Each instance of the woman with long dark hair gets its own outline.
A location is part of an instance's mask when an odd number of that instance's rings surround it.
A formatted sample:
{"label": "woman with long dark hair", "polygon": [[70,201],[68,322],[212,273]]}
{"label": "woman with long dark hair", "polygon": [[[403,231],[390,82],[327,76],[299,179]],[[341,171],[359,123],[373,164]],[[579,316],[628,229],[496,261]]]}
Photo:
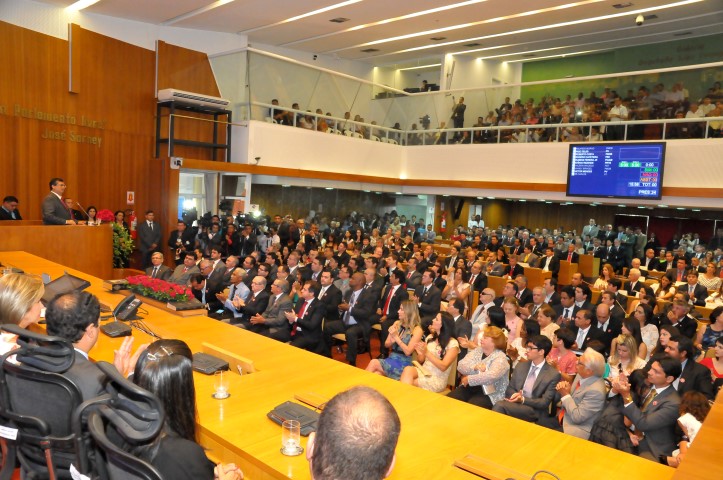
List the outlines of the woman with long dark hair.
{"label": "woman with long dark hair", "polygon": [[442,392],[447,384],[452,363],[456,360],[460,349],[457,341],[454,337],[454,320],[448,312],[441,312],[435,318],[429,328],[432,333],[426,338],[424,342],[420,342],[416,345],[417,359],[422,365],[422,373],[417,367],[411,366],[405,367],[400,378],[401,382],[414,385],[435,392]]}
{"label": "woman with long dark hair", "polygon": [[153,443],[140,447],[134,453],[152,464],[164,478],[179,480],[213,479],[236,480],[243,478],[241,471],[233,464],[219,464],[215,466],[206,456],[202,448],[197,442],[196,418],[197,413],[192,366],[192,353],[186,342],[170,339],[153,342],[141,355],[136,365],[133,379],[136,384],[154,394],[159,398],[165,413],[164,427],[161,433]]}

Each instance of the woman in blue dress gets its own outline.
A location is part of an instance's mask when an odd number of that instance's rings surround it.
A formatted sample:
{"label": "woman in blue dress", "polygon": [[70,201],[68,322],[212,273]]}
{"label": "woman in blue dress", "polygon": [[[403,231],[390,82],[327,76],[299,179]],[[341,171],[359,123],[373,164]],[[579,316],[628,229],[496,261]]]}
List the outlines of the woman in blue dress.
{"label": "woman in blue dress", "polygon": [[412,365],[412,356],[415,350],[415,346],[422,340],[423,332],[417,304],[411,300],[404,300],[398,310],[399,318],[389,329],[385,345],[391,351],[387,359],[373,359],[365,370],[399,380],[404,367]]}

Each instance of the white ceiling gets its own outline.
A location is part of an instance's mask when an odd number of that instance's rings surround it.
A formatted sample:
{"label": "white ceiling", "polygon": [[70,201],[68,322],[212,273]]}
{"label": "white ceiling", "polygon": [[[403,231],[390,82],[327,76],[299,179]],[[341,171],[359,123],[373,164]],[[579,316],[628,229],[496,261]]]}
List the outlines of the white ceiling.
{"label": "white ceiling", "polygon": [[[505,56],[498,58],[510,61],[555,55],[656,43],[723,32],[723,0],[529,0],[521,1],[499,0],[360,0],[297,20],[284,22],[288,19],[340,3],[344,0],[101,0],[83,12],[129,19],[154,24],[247,35],[251,46],[255,43],[282,46],[315,54],[330,54],[347,59],[363,61],[376,65],[411,64],[421,59],[485,48],[481,51],[465,53],[474,57]],[[643,15],[656,15],[641,26],[635,26],[636,11],[644,10]],[[72,4],[75,0],[43,0],[48,3],[64,6]],[[452,9],[418,14],[425,11],[455,5]],[[340,17],[350,19],[343,23],[334,23],[329,20]],[[614,8],[615,4],[633,4],[625,8]],[[362,52],[371,48],[379,50],[375,52]],[[613,18],[597,18],[611,15],[620,15]],[[651,46],[651,54],[658,53]]]}

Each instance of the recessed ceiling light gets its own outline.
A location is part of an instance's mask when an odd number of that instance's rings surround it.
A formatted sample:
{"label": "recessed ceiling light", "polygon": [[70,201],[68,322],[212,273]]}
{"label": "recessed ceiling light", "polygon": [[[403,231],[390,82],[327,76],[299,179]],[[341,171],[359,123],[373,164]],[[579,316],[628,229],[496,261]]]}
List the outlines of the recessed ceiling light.
{"label": "recessed ceiling light", "polygon": [[441,63],[435,63],[437,64],[432,64],[422,65],[414,67],[410,67],[398,69],[398,71],[407,71],[411,70],[422,69],[433,68],[441,66]]}
{"label": "recessed ceiling light", "polygon": [[342,23],[346,22],[350,20],[349,18],[339,17],[331,19],[328,21],[335,23]]}
{"label": "recessed ceiling light", "polygon": [[683,207],[678,207],[675,209],[682,211],[687,210]]}
{"label": "recessed ceiling light", "polygon": [[519,199],[519,202],[527,202],[527,200],[525,199]]}
{"label": "recessed ceiling light", "polygon": [[334,187],[326,187],[325,190],[334,190]]}
{"label": "recessed ceiling light", "polygon": [[481,200],[485,198],[483,197],[478,196],[477,198],[476,196],[476,198]]}
{"label": "recessed ceiling light", "polygon": [[402,195],[402,192],[395,192],[396,195]]}
{"label": "recessed ceiling light", "polygon": [[489,196],[486,198],[492,200],[496,199],[496,197],[490,196]]}
{"label": "recessed ceiling light", "polygon": [[618,204],[618,207],[622,208],[626,208],[626,205],[624,204]]}
{"label": "recessed ceiling light", "polygon": [[365,193],[370,193],[370,190],[364,190]]}
{"label": "recessed ceiling light", "polygon": [[431,37],[430,40],[435,41],[441,41],[446,39],[448,37]]}
{"label": "recessed ceiling light", "polygon": [[659,206],[657,207],[664,208],[668,208],[668,205],[662,204],[660,204],[656,206]]}
{"label": "recessed ceiling light", "polygon": [[65,8],[68,10],[71,11],[79,11],[91,6],[99,1],[100,0],[79,0]]}
{"label": "recessed ceiling light", "polygon": [[449,195],[447,194],[441,196],[445,197],[449,197]]}
{"label": "recessed ceiling light", "polygon": [[700,209],[692,209],[693,212],[699,212],[702,210]]}
{"label": "recessed ceiling light", "polygon": [[369,53],[378,52],[381,50],[373,48],[367,48],[369,49],[364,49],[360,51],[364,53]]}
{"label": "recessed ceiling light", "polygon": [[547,204],[551,204],[554,202],[550,201],[546,201],[545,203]]}
{"label": "recessed ceiling light", "polygon": [[644,209],[647,207],[645,206],[639,206],[636,208],[640,209]]}
{"label": "recessed ceiling light", "polygon": [[291,186],[287,184],[285,184],[281,186],[284,188],[287,188]]}

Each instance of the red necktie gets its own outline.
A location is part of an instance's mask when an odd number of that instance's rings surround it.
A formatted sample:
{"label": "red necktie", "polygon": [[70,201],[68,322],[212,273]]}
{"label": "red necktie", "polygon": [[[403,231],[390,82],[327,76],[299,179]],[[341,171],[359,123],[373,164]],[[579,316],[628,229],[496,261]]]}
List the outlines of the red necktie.
{"label": "red necktie", "polygon": [[306,308],[308,302],[305,301],[302,305],[297,315],[297,319],[292,325],[291,336],[294,337],[297,331],[296,323],[297,323],[299,318],[303,318]]}
{"label": "red necktie", "polygon": [[572,253],[570,252],[568,256],[568,260],[567,261],[571,263],[572,263]]}
{"label": "red necktie", "polygon": [[386,299],[383,310],[383,315],[387,315],[391,299],[394,291],[394,287],[390,287],[389,292]]}
{"label": "red necktie", "polygon": [[678,270],[677,281],[682,281],[682,271],[680,270]]}
{"label": "red necktie", "polygon": [[408,277],[406,278],[410,279],[413,273],[413,271],[411,271],[408,273]]}

